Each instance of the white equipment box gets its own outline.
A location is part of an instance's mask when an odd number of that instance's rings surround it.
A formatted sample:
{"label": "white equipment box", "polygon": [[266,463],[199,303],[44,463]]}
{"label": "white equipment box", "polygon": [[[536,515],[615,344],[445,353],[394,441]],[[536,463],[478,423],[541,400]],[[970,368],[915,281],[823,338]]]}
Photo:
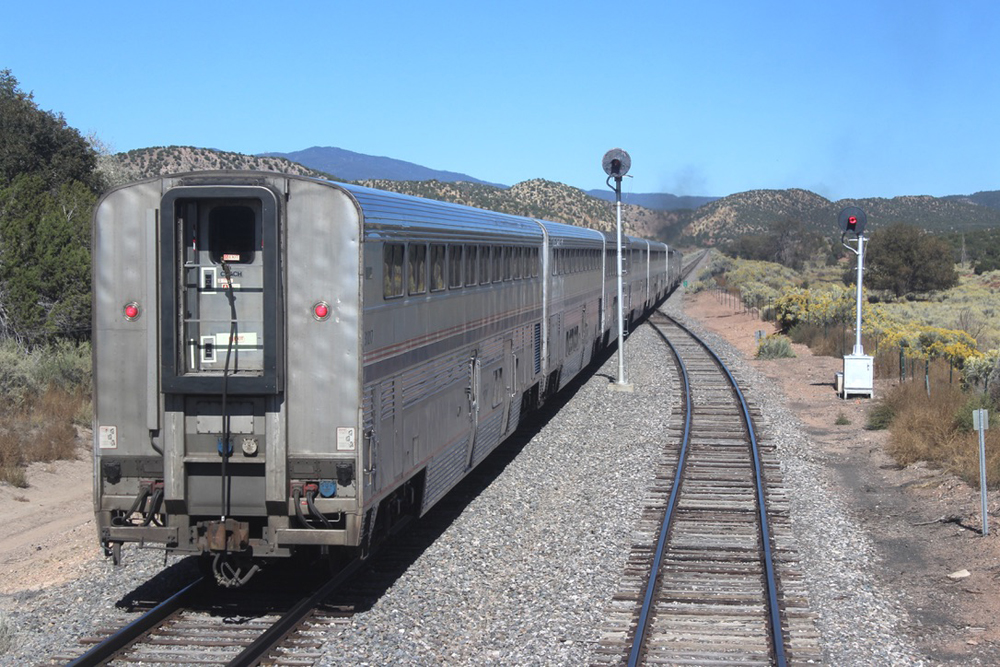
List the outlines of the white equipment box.
{"label": "white equipment box", "polygon": [[844,355],[844,364],[842,398],[846,399],[850,395],[865,395],[870,398],[873,396],[873,357],[866,355]]}

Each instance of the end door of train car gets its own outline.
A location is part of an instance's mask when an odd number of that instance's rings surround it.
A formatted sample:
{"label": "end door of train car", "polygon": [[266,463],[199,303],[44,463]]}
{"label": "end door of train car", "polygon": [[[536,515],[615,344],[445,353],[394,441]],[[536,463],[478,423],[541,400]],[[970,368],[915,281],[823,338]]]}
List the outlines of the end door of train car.
{"label": "end door of train car", "polygon": [[111,191],[98,205],[94,223],[95,508],[101,542],[114,553],[126,542],[160,545],[178,552],[286,556],[297,545],[358,544],[361,528],[359,477],[365,464],[359,435],[360,214],[352,197],[332,185],[281,176],[232,172],[157,178]]}

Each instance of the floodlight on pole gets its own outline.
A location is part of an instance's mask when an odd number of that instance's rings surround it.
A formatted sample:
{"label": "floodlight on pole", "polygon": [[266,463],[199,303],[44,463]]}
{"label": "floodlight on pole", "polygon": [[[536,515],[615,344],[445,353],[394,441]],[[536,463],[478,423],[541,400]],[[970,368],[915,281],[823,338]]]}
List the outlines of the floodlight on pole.
{"label": "floodlight on pole", "polygon": [[[616,204],[617,262],[616,266],[617,284],[617,303],[618,341],[618,372],[617,385],[621,387],[628,387],[625,377],[624,350],[625,335],[624,330],[623,297],[623,266],[622,243],[621,202],[621,181],[630,169],[631,161],[629,154],[620,148],[615,148],[608,151],[602,159],[602,167],[608,176],[607,181],[608,186],[616,193]],[[613,178],[615,182],[612,187],[611,183]]]}

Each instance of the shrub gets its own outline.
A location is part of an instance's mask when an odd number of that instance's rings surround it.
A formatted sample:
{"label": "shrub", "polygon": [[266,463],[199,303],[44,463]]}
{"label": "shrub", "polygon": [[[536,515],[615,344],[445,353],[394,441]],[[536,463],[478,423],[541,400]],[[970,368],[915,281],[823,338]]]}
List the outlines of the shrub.
{"label": "shrub", "polygon": [[959,431],[966,432],[973,432],[973,411],[980,409],[991,409],[991,402],[988,396],[978,392],[974,392],[961,406],[955,414],[953,420],[953,424]]}
{"label": "shrub", "polygon": [[868,412],[865,427],[868,430],[883,430],[889,428],[896,414],[896,407],[890,402],[882,400],[873,405]]}
{"label": "shrub", "polygon": [[850,421],[843,412],[840,412],[837,417],[835,421],[835,425],[848,425],[851,423]]}
{"label": "shrub", "polygon": [[957,450],[959,432],[955,427],[955,415],[967,400],[968,396],[955,386],[941,385],[934,388],[933,398],[928,396],[922,383],[910,382],[898,386],[892,390],[896,411],[889,438],[888,451],[899,464],[906,465],[922,459],[948,468]]}
{"label": "shrub", "polygon": [[791,342],[789,338],[780,334],[773,334],[766,337],[760,342],[755,356],[760,359],[793,358],[796,356],[792,350],[791,346]]}

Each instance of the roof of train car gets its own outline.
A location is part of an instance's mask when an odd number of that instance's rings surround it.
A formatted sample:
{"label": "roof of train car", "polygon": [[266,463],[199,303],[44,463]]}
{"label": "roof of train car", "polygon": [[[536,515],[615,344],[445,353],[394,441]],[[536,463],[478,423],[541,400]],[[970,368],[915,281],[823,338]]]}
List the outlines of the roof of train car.
{"label": "roof of train car", "polygon": [[[241,181],[277,177],[317,183],[348,192],[359,203],[368,227],[431,229],[447,226],[448,230],[475,233],[494,233],[501,230],[506,234],[516,234],[528,238],[542,238],[541,224],[555,245],[580,244],[603,240],[613,246],[616,234],[574,225],[497,212],[480,208],[375,189],[370,187],[303,176],[263,171],[206,170],[173,174],[165,174],[144,179],[135,183],[167,179],[201,181],[207,179],[212,182],[230,179]],[[644,240],[636,237],[623,236],[623,247],[634,241]],[[116,190],[136,184],[130,183],[106,192],[105,196]],[[653,246],[660,242],[652,241]]]}
{"label": "roof of train car", "polygon": [[533,219],[452,203],[428,199],[351,184],[320,181],[348,191],[359,204],[364,216],[366,226],[377,227],[431,229],[444,226],[453,231],[480,232],[491,232],[502,231],[507,234],[514,234],[541,239],[542,231]]}

